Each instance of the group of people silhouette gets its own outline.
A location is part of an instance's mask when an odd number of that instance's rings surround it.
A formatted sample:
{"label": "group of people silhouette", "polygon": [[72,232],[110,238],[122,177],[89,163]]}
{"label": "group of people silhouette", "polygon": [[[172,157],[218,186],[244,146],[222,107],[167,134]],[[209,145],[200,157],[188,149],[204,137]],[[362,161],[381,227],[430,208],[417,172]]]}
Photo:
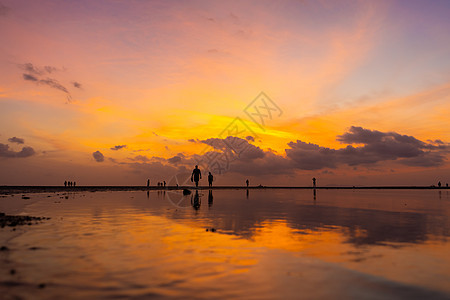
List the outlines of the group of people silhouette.
{"label": "group of people silhouette", "polygon": [[[438,184],[439,189],[442,185],[440,181],[439,180]],[[448,188],[448,183],[446,183],[446,188]]]}
{"label": "group of people silhouette", "polygon": [[[202,178],[201,170],[199,169],[198,165],[195,165],[195,167],[192,172],[190,177],[190,181],[194,183],[196,188],[198,188],[199,184],[199,183]],[[208,172],[207,181],[208,179],[208,187],[213,187],[214,177],[211,172]],[[160,187],[166,187],[166,181],[161,181],[163,182],[157,182],[157,186]],[[316,178],[312,178],[313,188],[316,188],[316,184],[317,180]],[[246,182],[246,187],[249,188],[249,179],[246,179],[245,184]],[[150,179],[148,179],[147,182],[147,187],[150,187]],[[440,188],[441,184],[439,181],[438,185]],[[260,187],[262,187],[261,184]],[[177,186],[178,188],[178,183]],[[447,186],[448,188],[448,183]]]}
{"label": "group of people silhouette", "polygon": [[65,181],[64,184],[65,187],[73,187],[71,186],[75,187],[76,186],[76,182],[75,181],[71,182],[73,181]]}

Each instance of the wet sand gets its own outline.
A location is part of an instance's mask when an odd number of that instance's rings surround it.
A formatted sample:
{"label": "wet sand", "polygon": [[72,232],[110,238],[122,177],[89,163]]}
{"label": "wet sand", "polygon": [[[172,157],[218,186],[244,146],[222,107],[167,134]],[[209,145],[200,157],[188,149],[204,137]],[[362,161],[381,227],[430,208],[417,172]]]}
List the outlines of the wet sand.
{"label": "wet sand", "polygon": [[239,186],[215,186],[211,187],[205,186],[200,186],[197,188],[191,185],[169,186],[164,187],[152,186],[149,187],[145,186],[77,186],[73,187],[55,186],[0,186],[0,195],[27,193],[46,193],[69,192],[84,192],[119,191],[148,191],[181,190],[185,189],[196,190],[207,190],[211,189],[216,190],[244,190],[267,189],[271,190],[284,189],[296,189],[301,190],[305,189],[309,190],[314,189],[320,190],[327,189],[334,189],[353,190],[353,189],[396,190],[449,190],[448,187],[422,186],[323,186],[318,186],[314,188],[310,186]]}
{"label": "wet sand", "polygon": [[448,238],[450,234],[450,191],[424,189],[344,190],[318,189],[315,193],[309,189],[229,189],[199,190],[184,196],[181,190],[148,190],[125,191],[79,190],[71,189],[29,193],[22,189],[10,190],[0,197],[0,211],[11,216],[34,216],[51,218],[37,224],[0,228],[0,246],[7,249],[0,252],[0,294],[6,299],[77,299],[82,298],[231,299],[450,299],[450,266]]}

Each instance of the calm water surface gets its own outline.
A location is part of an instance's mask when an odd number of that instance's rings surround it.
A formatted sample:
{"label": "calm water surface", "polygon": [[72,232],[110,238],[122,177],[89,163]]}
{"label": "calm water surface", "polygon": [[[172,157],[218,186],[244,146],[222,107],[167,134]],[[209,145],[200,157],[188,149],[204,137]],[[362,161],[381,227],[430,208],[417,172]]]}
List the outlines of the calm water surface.
{"label": "calm water surface", "polygon": [[[292,299],[450,299],[450,197],[448,191],[428,190],[317,190],[315,195],[312,190],[203,190],[185,197],[179,192],[106,192],[30,194],[31,199],[21,199],[21,195],[0,198],[0,212],[52,217],[40,225],[0,229],[0,246],[6,245],[11,251],[0,251],[0,295],[6,299],[65,298],[145,298]],[[37,288],[40,283],[45,283],[45,288]]]}

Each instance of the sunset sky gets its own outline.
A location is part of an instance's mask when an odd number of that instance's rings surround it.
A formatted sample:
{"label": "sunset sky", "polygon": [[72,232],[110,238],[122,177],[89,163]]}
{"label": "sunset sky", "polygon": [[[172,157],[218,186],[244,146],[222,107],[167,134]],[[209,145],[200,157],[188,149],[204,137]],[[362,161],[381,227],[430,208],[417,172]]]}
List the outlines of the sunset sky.
{"label": "sunset sky", "polygon": [[[0,185],[60,185],[66,180],[76,181],[80,185],[144,185],[149,177],[152,184],[190,171],[198,162],[204,175],[211,169],[218,185],[243,184],[247,177],[252,185],[311,185],[311,178],[316,176],[319,185],[429,185],[450,182],[450,17],[450,1],[307,1],[168,1],[124,0],[94,1],[0,0]],[[220,172],[211,157],[221,158]]]}

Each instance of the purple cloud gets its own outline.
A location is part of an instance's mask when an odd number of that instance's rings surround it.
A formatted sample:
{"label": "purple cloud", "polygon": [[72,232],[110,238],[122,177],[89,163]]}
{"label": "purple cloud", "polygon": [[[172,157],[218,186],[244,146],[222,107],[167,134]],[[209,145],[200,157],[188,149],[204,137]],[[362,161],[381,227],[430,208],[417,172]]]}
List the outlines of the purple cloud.
{"label": "purple cloud", "polygon": [[93,152],[93,154],[92,154],[94,159],[98,162],[103,162],[104,160],[104,155],[99,151],[95,151],[97,152]]}
{"label": "purple cloud", "polygon": [[13,138],[9,138],[8,141],[14,143],[20,144],[24,144],[24,139],[15,137],[11,137]]}
{"label": "purple cloud", "polygon": [[33,148],[29,147],[23,147],[21,151],[16,152],[16,151],[9,150],[9,145],[4,144],[0,143],[0,157],[15,158],[23,158],[31,156],[35,154],[35,152]]}

